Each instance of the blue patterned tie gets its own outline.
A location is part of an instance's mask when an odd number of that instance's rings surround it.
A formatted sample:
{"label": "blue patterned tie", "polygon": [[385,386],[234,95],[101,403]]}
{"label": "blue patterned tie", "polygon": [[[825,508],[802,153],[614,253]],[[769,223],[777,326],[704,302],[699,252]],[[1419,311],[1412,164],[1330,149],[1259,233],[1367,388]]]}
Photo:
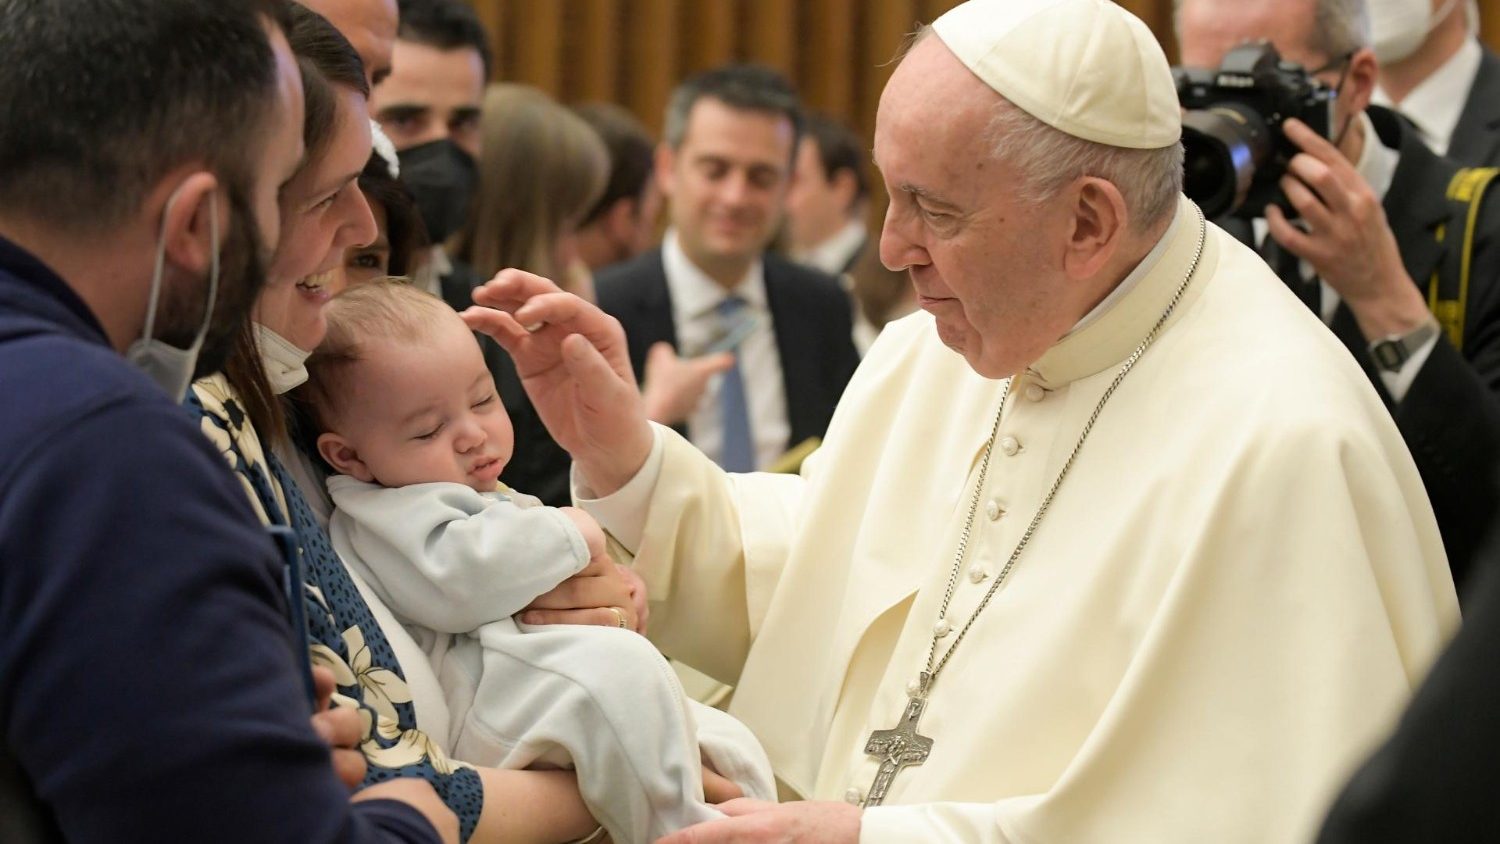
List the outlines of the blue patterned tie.
{"label": "blue patterned tie", "polygon": [[[743,375],[737,350],[735,362],[722,376],[719,395],[723,437],[720,464],[727,472],[750,472],[755,470],[755,451],[752,437]],[[743,299],[730,295],[716,307],[725,331],[729,330],[736,322],[746,304]]]}

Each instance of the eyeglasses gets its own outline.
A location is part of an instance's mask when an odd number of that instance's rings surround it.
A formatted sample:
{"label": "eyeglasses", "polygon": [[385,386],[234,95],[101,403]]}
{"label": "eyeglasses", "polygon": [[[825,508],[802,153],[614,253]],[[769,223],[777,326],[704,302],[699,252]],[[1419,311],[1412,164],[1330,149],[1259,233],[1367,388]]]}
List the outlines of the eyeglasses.
{"label": "eyeglasses", "polygon": [[1319,67],[1308,71],[1309,75],[1315,76],[1324,73],[1341,68],[1340,81],[1341,86],[1344,74],[1346,74],[1348,69],[1348,65],[1358,50],[1350,50]]}

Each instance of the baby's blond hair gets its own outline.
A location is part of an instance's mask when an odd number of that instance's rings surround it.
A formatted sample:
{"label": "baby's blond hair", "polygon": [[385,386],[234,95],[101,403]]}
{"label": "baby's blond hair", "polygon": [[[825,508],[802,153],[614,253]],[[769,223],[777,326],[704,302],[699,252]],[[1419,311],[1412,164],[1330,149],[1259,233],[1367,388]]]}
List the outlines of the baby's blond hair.
{"label": "baby's blond hair", "polygon": [[327,332],[324,339],[307,361],[308,381],[298,392],[298,398],[305,406],[317,434],[330,432],[348,392],[349,379],[354,366],[367,357],[367,351],[371,342],[388,341],[418,342],[430,336],[434,327],[444,319],[458,318],[453,309],[441,299],[411,285],[405,278],[386,278],[351,287],[334,298],[325,309]]}

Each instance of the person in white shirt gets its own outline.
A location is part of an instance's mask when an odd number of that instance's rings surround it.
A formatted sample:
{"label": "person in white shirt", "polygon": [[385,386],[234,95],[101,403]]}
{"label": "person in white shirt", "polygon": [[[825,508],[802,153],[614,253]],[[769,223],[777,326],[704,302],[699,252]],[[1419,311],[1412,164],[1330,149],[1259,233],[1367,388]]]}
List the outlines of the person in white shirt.
{"label": "person in white shirt", "polygon": [[825,115],[810,113],[805,116],[804,135],[799,143],[794,175],[786,200],[786,237],[788,253],[794,260],[836,276],[849,272],[869,241],[865,219],[869,210],[869,193],[865,171],[868,143],[861,142],[852,130]]}
{"label": "person in white shirt", "polygon": [[636,376],[650,375],[647,366],[652,347],[666,342],[680,358],[714,361],[716,353],[735,352],[728,368],[708,380],[699,400],[680,419],[672,419],[703,452],[733,472],[770,467],[790,451],[822,436],[837,402],[859,359],[852,338],[852,311],[849,297],[834,277],[784,259],[767,250],[781,221],[803,117],[796,92],[781,74],[759,65],[732,65],[704,71],[679,84],[668,106],[663,144],[657,150],[655,173],[667,201],[671,225],[661,247],[600,271],[595,278],[598,304],[623,323]]}
{"label": "person in white shirt", "polygon": [[861,355],[868,351],[882,327],[887,323],[916,309],[916,297],[902,275],[883,268],[871,247],[866,219],[870,209],[866,172],[869,143],[861,140],[850,128],[824,115],[813,113],[806,116],[805,135],[799,145],[794,177],[787,196],[787,216],[784,239],[789,256],[799,262],[839,277],[853,301],[854,343]]}
{"label": "person in white shirt", "polygon": [[[1253,221],[1253,244],[1349,348],[1389,407],[1419,467],[1439,522],[1456,581],[1463,585],[1473,557],[1500,504],[1494,478],[1500,467],[1500,200],[1487,192],[1475,218],[1473,242],[1466,242],[1467,207],[1451,204],[1445,196],[1459,166],[1436,156],[1396,114],[1370,104],[1377,76],[1364,0],[1184,0],[1176,21],[1184,65],[1214,69],[1232,47],[1263,39],[1337,93],[1329,142],[1296,120],[1285,124],[1285,135],[1304,151],[1293,158],[1281,188],[1301,219],[1294,223],[1276,206],[1243,209],[1242,215],[1263,214]],[[1461,314],[1448,307],[1438,292],[1466,288]],[[1243,239],[1252,240],[1242,220],[1232,220]],[[1441,325],[1435,313],[1450,315]]]}
{"label": "person in white shirt", "polygon": [[513,450],[510,423],[474,336],[448,304],[406,283],[389,279],[355,287],[329,304],[327,337],[308,361],[309,382],[304,395],[318,430],[318,452],[336,472],[327,482],[335,506],[329,531],[336,552],[412,632],[437,672],[454,726],[450,741],[456,756],[472,764],[514,769],[538,765],[575,767],[583,800],[615,841],[644,842],[720,814],[705,802],[703,759],[748,793],[768,798],[775,793],[764,753],[747,730],[727,715],[688,701],[665,659],[630,627],[630,608],[614,608],[621,629],[576,625],[527,626],[513,618],[542,594],[591,567],[612,567],[598,523],[579,509],[548,507],[497,482]]}
{"label": "person in white shirt", "polygon": [[1479,6],[1472,0],[1466,5],[1454,0],[1370,0],[1372,46],[1379,65],[1379,82],[1372,102],[1396,109],[1414,123],[1422,140],[1435,151],[1468,166],[1500,166],[1500,57],[1477,40]]}

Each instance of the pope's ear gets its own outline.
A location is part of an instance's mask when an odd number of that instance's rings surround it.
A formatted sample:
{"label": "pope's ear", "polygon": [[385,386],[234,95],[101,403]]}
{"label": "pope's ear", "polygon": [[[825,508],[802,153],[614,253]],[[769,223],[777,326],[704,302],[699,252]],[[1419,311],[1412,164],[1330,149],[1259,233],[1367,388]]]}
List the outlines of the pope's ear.
{"label": "pope's ear", "polygon": [[353,477],[358,480],[369,483],[374,481],[374,476],[350,443],[340,435],[332,433],[324,433],[317,438],[317,448],[319,453],[335,472]]}
{"label": "pope's ear", "polygon": [[1063,268],[1071,278],[1090,279],[1101,271],[1116,251],[1130,224],[1129,212],[1122,193],[1112,182],[1096,177],[1085,177],[1077,185],[1072,193],[1074,206],[1070,209],[1068,233]]}

